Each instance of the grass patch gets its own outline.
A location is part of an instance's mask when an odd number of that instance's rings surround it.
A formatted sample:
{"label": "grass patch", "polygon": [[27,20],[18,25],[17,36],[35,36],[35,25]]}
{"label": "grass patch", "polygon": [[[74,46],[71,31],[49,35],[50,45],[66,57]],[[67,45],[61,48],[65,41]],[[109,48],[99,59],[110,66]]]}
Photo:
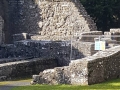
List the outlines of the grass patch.
{"label": "grass patch", "polygon": [[120,89],[120,79],[115,79],[117,80],[113,80],[98,84],[96,84],[88,86],[79,86],[75,85],[77,86],[73,85],[34,85],[26,86],[16,87],[11,90],[78,90],[85,89],[83,90],[87,89],[86,90],[90,89],[94,90],[101,89],[106,89],[104,90],[108,89],[106,90],[113,89],[111,90],[116,89]]}

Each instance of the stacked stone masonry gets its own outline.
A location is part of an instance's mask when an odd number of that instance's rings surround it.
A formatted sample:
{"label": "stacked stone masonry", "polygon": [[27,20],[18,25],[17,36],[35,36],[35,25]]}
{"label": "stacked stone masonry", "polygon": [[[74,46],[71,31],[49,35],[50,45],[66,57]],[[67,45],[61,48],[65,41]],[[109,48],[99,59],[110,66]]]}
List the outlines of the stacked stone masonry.
{"label": "stacked stone masonry", "polygon": [[[3,14],[4,13],[5,14],[4,18],[6,21],[5,25],[6,25],[5,29],[6,42],[10,42],[12,41],[11,39],[13,34],[22,33],[39,34],[39,35],[48,37],[52,39],[56,38],[56,36],[62,36],[65,38],[60,38],[57,40],[68,40],[73,34],[74,36],[74,32],[80,33],[83,32],[95,31],[97,30],[96,26],[94,22],[88,14],[87,16],[87,13],[82,5],[79,0],[60,0],[56,1],[52,0],[12,0],[5,1],[7,0],[1,0],[0,2],[4,3],[3,4],[3,6],[1,10],[4,10]],[[65,37],[67,36],[68,38],[66,39]],[[6,40],[9,38],[11,40]],[[5,10],[4,9],[5,7]]]}
{"label": "stacked stone masonry", "polygon": [[[9,62],[6,63],[2,62],[0,64],[0,81],[14,79],[12,78],[23,77],[31,76],[31,75],[36,73],[36,74],[40,72],[38,71],[42,71],[46,69],[53,68],[57,66],[56,59],[52,58],[38,58],[30,59],[24,60],[26,59],[21,59],[21,60],[20,62],[20,58],[19,58],[12,58],[8,60],[12,62],[7,63]],[[5,60],[4,58],[3,60]],[[16,60],[18,59],[18,61]]]}
{"label": "stacked stone masonry", "polygon": [[1,16],[0,17],[0,46],[2,44],[3,40],[3,26],[4,22]]}
{"label": "stacked stone masonry", "polygon": [[[71,41],[43,41],[27,40],[23,40],[21,41],[17,41],[13,44],[3,45],[0,47],[0,58],[18,58],[16,57],[23,58],[30,58],[47,57],[53,57],[57,59],[58,61],[58,65],[60,66],[64,66],[69,65],[70,59],[75,60],[75,59],[84,58],[84,57],[93,55],[93,54],[97,52],[94,49],[94,43],[92,42],[73,42],[75,43],[71,45]],[[72,53],[71,51],[72,49]]]}
{"label": "stacked stone masonry", "polygon": [[[25,33],[21,33],[23,34],[16,34],[12,36],[17,38],[17,40],[21,40],[23,41],[17,41],[15,40],[14,44],[2,45],[0,48],[0,58],[7,58],[9,59],[1,59],[0,62],[1,63],[5,63],[17,61],[20,61],[24,59],[29,60],[31,58],[45,57],[49,57],[56,58],[57,62],[56,61],[57,66],[68,66],[66,67],[61,67],[64,69],[58,68],[56,68],[56,70],[61,69],[59,70],[63,70],[65,69],[66,71],[66,76],[64,77],[69,78],[70,73],[67,77],[67,72],[71,71],[70,70],[68,65],[69,65],[71,59],[72,60],[78,59],[93,55],[93,54],[97,52],[94,49],[94,45],[93,38],[87,37],[88,38],[84,38],[84,36],[79,37],[78,41],[76,41],[77,39],[75,38],[75,42],[73,39],[72,44],[72,49],[71,46],[71,41],[48,41],[30,40],[25,40],[23,39],[27,39],[27,36],[32,36]],[[92,32],[83,33],[80,35],[92,35],[96,34],[97,35],[101,35],[101,32],[96,31],[92,31]],[[65,78],[64,82],[62,81],[61,83],[66,83],[71,81],[66,79]],[[83,40],[88,40],[93,42],[87,42]],[[71,48],[72,50],[72,57],[70,57],[71,53]],[[83,63],[82,63],[83,65],[85,64]],[[58,78],[57,75],[56,78]],[[82,65],[81,68],[82,70]],[[58,81],[60,78],[59,76],[59,78]],[[12,57],[12,61],[11,59]],[[44,76],[46,76],[45,74]],[[62,74],[62,71],[61,72]]]}
{"label": "stacked stone masonry", "polygon": [[[89,32],[81,32],[81,33],[78,33],[76,31],[73,36],[70,36],[68,37],[68,36],[65,36],[63,37],[63,36],[60,36],[59,35],[55,37],[54,36],[41,36],[41,35],[34,35],[34,34],[30,36],[31,40],[51,40],[51,41],[58,41],[58,40],[66,41],[66,40],[84,41],[84,42],[94,42],[94,38],[99,37],[99,35],[102,35],[102,31],[89,31]],[[85,35],[88,37],[85,37]],[[94,37],[94,35],[97,35]],[[93,37],[91,37],[93,35]],[[98,36],[97,36],[98,35]]]}
{"label": "stacked stone masonry", "polygon": [[[49,1],[45,0],[47,1],[41,1],[37,0],[36,4],[37,3],[39,7],[40,9],[41,7],[41,13],[39,13],[43,16],[41,16],[43,21],[39,22],[39,26],[43,29],[39,32],[41,34],[39,35],[45,36],[51,39],[53,39],[57,37],[55,36],[62,36],[62,38],[57,38],[59,40],[66,40],[70,39],[70,36],[74,35],[75,32],[79,33],[84,32],[94,31],[96,30],[94,22],[92,22],[91,18],[88,16],[85,10],[81,4],[80,4],[78,0],[76,0],[76,2],[73,0],[67,0],[69,1],[65,0],[61,1],[60,0],[56,2]],[[52,38],[51,37],[52,35]],[[69,38],[66,38],[67,37]]]}
{"label": "stacked stone masonry", "polygon": [[104,32],[104,36],[105,34],[107,38],[111,38],[112,40],[117,41],[117,44],[120,44],[120,29],[118,28],[114,28],[110,29],[110,32]]}
{"label": "stacked stone masonry", "polygon": [[[1,0],[0,2],[4,4],[2,8],[6,8],[3,12],[5,16],[3,17],[6,21],[7,30],[5,32],[5,36],[7,40],[9,38],[10,42],[11,40],[10,36],[14,35],[13,36],[13,41],[23,40],[25,41],[15,42],[15,44],[3,45],[1,46],[0,51],[0,58],[14,58],[18,57],[22,58],[29,58],[40,57],[46,55],[52,57],[54,57],[58,59],[58,64],[61,66],[70,64],[69,63],[70,59],[76,59],[91,55],[96,52],[94,52],[93,48],[93,43],[76,43],[73,47],[70,43],[71,35],[72,37],[75,33],[73,32],[79,33],[83,32],[96,31],[96,26],[94,22],[87,13],[82,5],[79,1],[79,0],[74,1],[74,0],[46,0],[11,0],[7,1],[5,0]],[[39,40],[44,40],[40,37],[42,37],[50,43],[46,44],[45,45],[41,44],[43,42],[36,42],[37,38],[36,39],[37,35],[31,35],[33,34],[37,34],[40,38]],[[31,39],[36,41],[26,41],[23,39]],[[72,57],[70,58],[71,50],[71,45],[73,50],[72,54]],[[49,38],[54,43],[49,42]],[[83,50],[84,45],[86,48],[86,50]],[[26,42],[30,44],[26,46]],[[29,33],[28,38],[26,33]],[[56,40],[60,40],[57,43]],[[18,33],[22,33],[23,34],[18,34]],[[49,54],[45,53],[49,52]],[[93,51],[91,54],[92,49]],[[64,42],[61,41],[65,40],[64,41]],[[55,46],[58,45],[58,47]],[[9,42],[8,40],[6,41]],[[59,51],[58,49],[59,46]],[[76,47],[78,48],[73,48]]]}
{"label": "stacked stone masonry", "polygon": [[76,60],[71,62],[69,65],[70,66],[61,67],[57,68],[59,67],[53,69],[49,69],[45,70],[38,75],[33,75],[33,81],[30,83],[49,84],[67,84],[84,85],[88,85],[103,82],[107,80],[118,78],[120,75],[120,69],[119,71],[120,65],[120,46],[116,46],[116,47],[111,48],[104,51],[100,51],[92,56],[81,59]]}
{"label": "stacked stone masonry", "polygon": [[[34,78],[33,83],[48,84],[74,84],[85,85],[97,83],[102,82],[106,80],[119,77],[120,73],[119,68],[120,60],[119,62],[120,46],[117,46],[104,51],[99,52],[96,54],[94,53],[98,52],[94,50],[94,39],[99,37],[83,37],[86,35],[102,35],[102,32],[96,31],[97,29],[95,23],[87,13],[82,5],[79,0],[0,0],[0,14],[6,22],[5,23],[5,27],[2,31],[3,25],[4,24],[0,22],[0,44],[4,42],[2,40],[4,31],[5,35],[5,39],[7,43],[14,42],[14,44],[8,44],[4,45],[4,44],[0,46],[0,80],[7,78],[11,78],[24,75],[28,75],[40,73],[39,75],[34,75],[33,78]],[[115,31],[112,29],[109,33],[105,33],[106,36],[111,42],[112,38],[106,34],[110,34],[119,35],[119,30]],[[116,41],[119,41],[119,38],[115,38]],[[47,57],[47,59],[43,59],[43,57]],[[1,18],[0,17],[0,21],[3,21]],[[63,67],[57,67],[59,66],[65,66]],[[11,39],[13,35],[13,40]],[[53,68],[55,69],[48,69]]]}

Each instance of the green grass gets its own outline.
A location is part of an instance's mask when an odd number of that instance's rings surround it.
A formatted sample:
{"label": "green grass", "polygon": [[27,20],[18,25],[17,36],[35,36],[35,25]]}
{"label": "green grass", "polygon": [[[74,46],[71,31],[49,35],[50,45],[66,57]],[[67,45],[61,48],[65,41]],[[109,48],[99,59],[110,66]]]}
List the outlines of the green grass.
{"label": "green grass", "polygon": [[91,89],[94,90],[100,89],[104,90],[102,89],[107,90],[105,89],[110,90],[110,89],[113,90],[115,89],[120,90],[120,79],[115,79],[117,80],[113,80],[98,84],[96,84],[88,86],[79,86],[75,85],[77,86],[73,85],[34,85],[28,86],[16,87],[11,90],[82,90],[80,89],[85,90]]}

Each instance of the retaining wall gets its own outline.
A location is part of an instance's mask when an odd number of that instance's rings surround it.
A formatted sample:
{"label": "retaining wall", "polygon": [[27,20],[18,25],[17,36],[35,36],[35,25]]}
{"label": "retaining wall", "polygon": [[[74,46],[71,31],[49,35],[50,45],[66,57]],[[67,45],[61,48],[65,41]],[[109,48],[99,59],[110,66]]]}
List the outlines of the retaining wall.
{"label": "retaining wall", "polygon": [[[13,44],[11,44],[5,45],[0,47],[0,58],[14,58],[18,57],[25,58],[31,58],[46,57],[46,58],[49,57],[57,58],[58,62],[58,66],[65,66],[69,65],[70,61],[70,59],[74,60],[76,59],[83,58],[87,56],[90,56],[97,52],[97,51],[94,50],[94,43],[90,42],[75,42],[71,48],[71,41],[42,41],[28,40],[24,40],[22,41],[18,41]],[[71,51],[72,49],[72,53]]]}
{"label": "retaining wall", "polygon": [[40,72],[38,71],[42,71],[49,68],[53,68],[57,66],[56,59],[52,58],[37,58],[24,60],[24,59],[20,61],[14,61],[14,60],[13,58],[9,61],[12,61],[13,59],[13,62],[1,63],[0,66],[0,81],[4,80],[11,79],[19,77],[26,77],[36,73],[36,74]]}

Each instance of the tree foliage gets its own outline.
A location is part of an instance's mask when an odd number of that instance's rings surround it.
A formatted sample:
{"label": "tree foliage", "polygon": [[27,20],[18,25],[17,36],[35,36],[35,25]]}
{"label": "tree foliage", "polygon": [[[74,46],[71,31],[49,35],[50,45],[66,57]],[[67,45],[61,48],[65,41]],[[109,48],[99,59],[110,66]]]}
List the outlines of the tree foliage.
{"label": "tree foliage", "polygon": [[111,28],[120,28],[120,0],[80,0],[83,5],[87,11],[89,15],[93,18],[96,24],[97,24],[98,30],[107,31]]}

